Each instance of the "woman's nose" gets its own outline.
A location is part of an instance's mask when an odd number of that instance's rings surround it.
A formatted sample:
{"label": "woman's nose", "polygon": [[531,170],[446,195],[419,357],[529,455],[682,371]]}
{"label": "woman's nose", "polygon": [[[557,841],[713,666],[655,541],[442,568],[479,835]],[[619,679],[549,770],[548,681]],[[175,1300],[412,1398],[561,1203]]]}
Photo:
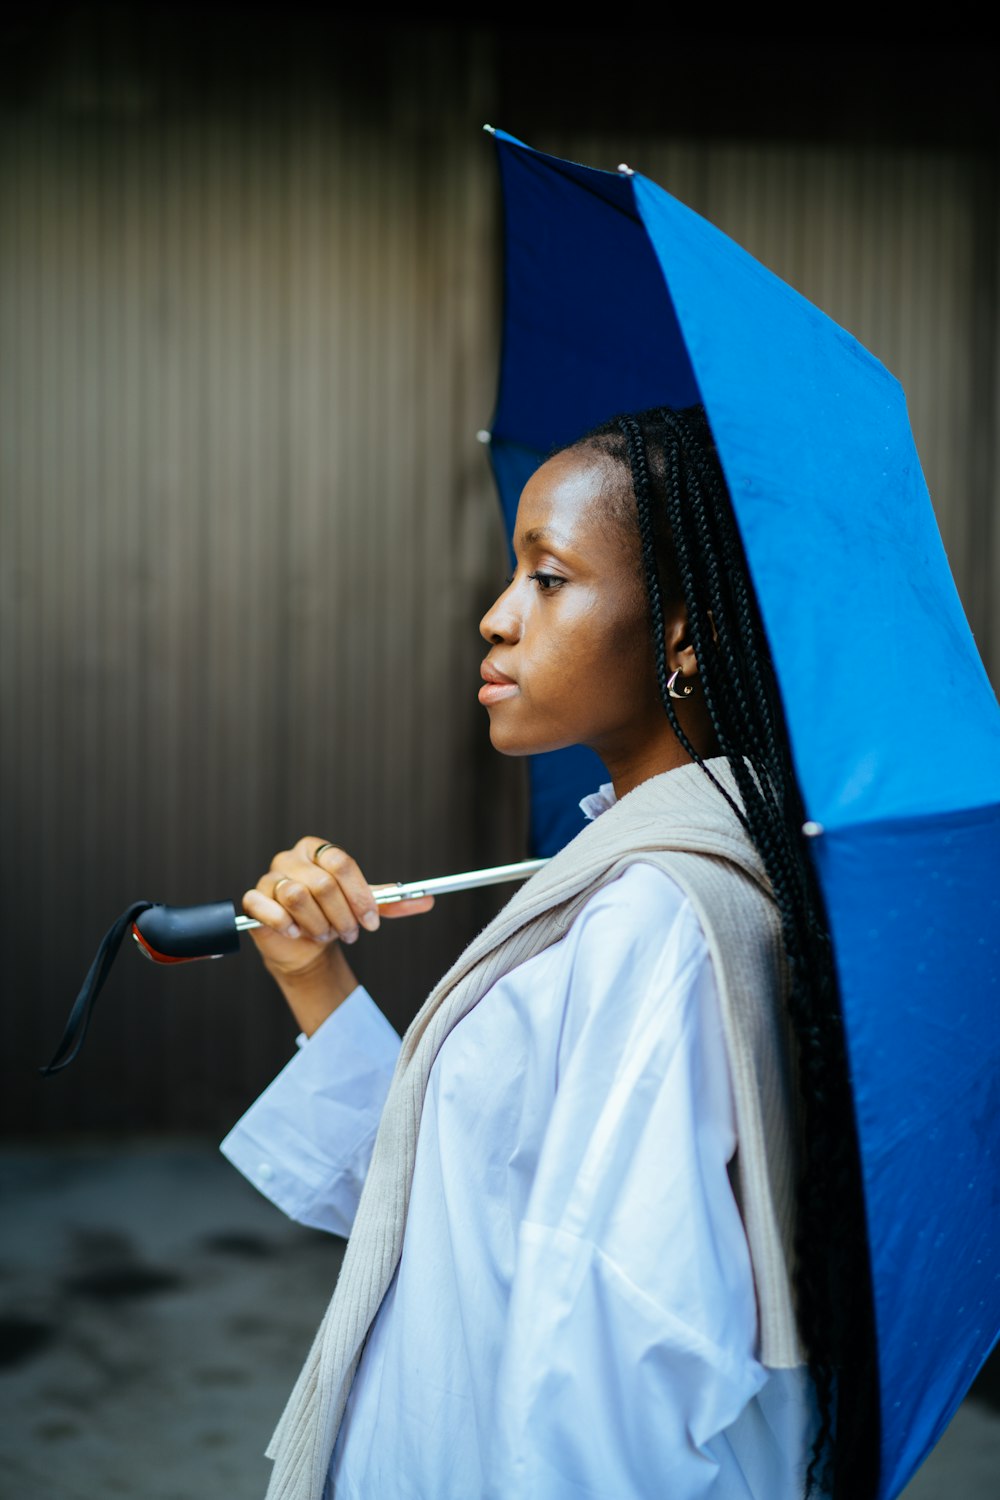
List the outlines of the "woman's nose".
{"label": "woman's nose", "polygon": [[497,599],[480,621],[479,630],[482,637],[491,644],[515,641],[520,637],[520,622],[514,605],[513,594],[514,585],[512,581]]}

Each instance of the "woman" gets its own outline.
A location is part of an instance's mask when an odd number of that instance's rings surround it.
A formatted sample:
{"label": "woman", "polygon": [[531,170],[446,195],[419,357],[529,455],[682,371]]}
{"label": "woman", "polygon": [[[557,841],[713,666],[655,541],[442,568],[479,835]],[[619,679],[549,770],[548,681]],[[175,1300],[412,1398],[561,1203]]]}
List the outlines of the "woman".
{"label": "woman", "polygon": [[[747,1497],[776,1500],[828,1491],[835,1394],[838,1402],[836,1494],[864,1495],[857,1458],[874,1430],[864,1375],[868,1343],[863,1221],[828,932],[801,838],[801,813],[765,643],[705,413],[664,409],[614,419],[547,460],[524,488],[515,527],[516,572],[479,627],[489,646],[481,692],[496,749],[517,756],[586,743],[602,758],[612,781],[582,804],[591,824],[522,888],[444,977],[400,1043],[349,970],[342,947],[379,921],[369,885],[350,855],[315,836],[278,855],[243,905],[263,926],[254,938],[309,1042],[223,1144],[231,1159],[294,1216],[351,1236],[335,1296],[269,1451],[276,1461],[269,1496],[352,1497]],[[428,909],[427,899],[395,908],[400,917]],[[801,1081],[802,1123],[791,1077]]]}

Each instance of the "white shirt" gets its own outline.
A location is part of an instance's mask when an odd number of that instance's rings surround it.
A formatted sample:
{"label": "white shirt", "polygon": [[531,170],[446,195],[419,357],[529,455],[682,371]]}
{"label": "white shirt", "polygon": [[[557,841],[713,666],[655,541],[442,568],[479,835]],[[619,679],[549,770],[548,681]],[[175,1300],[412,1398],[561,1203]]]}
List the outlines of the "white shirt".
{"label": "white shirt", "polygon": [[[750,1259],[726,1168],[736,1148],[734,1108],[714,978],[702,929],[682,892],[663,871],[638,863],[590,898],[563,939],[500,979],[444,1041],[429,1076],[400,1265],[370,1331],[331,1462],[328,1500],[798,1500],[815,1417],[806,1370],[770,1372],[756,1361],[757,1319]],[[400,1044],[396,1033],[360,985],[310,1039],[221,1144],[231,1162],[294,1219],[348,1235]],[[610,785],[580,804],[594,817],[614,800]]]}

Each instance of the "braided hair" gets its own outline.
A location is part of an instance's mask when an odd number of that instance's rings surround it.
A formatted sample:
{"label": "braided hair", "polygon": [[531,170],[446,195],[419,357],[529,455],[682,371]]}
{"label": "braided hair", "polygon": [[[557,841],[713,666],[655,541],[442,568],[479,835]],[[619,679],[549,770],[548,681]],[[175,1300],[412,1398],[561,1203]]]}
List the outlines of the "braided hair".
{"label": "braided hair", "polygon": [[[609,470],[608,498],[617,520],[639,534],[660,699],[678,741],[730,801],[761,857],[779,909],[788,968],[788,1008],[796,1046],[804,1134],[797,1200],[795,1287],[798,1319],[817,1399],[820,1422],[805,1477],[805,1496],[829,1493],[841,1500],[867,1500],[877,1488],[879,1426],[872,1298],[861,1175],[841,1013],[830,936],[818,882],[804,846],[802,806],[770,656],[730,501],[704,408],[662,408],[615,417],[569,446],[597,452]],[[721,754],[728,757],[744,806],[738,809],[690,743],[669,695],[663,605],[684,602],[704,698]]]}

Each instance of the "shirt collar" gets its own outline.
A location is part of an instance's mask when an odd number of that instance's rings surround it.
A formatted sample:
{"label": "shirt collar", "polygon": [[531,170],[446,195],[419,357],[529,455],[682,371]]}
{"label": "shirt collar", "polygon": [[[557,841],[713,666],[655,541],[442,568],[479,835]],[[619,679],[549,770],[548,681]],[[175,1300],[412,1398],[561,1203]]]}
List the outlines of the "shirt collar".
{"label": "shirt collar", "polygon": [[585,817],[589,820],[594,820],[616,803],[617,800],[612,783],[601,784],[597,792],[589,794],[580,800],[579,805]]}

